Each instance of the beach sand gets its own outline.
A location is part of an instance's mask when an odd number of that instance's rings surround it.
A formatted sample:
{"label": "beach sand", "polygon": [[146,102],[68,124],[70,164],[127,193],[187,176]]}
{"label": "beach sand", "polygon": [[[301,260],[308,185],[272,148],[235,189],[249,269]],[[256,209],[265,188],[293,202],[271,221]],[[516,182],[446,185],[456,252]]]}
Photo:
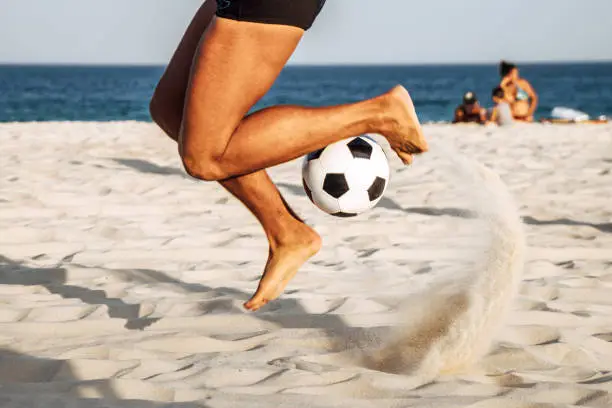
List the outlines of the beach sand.
{"label": "beach sand", "polygon": [[[473,408],[612,407],[612,125],[521,125],[510,128],[427,125],[425,131],[434,144],[431,152],[406,169],[393,156],[391,185],[377,208],[354,219],[337,219],[322,213],[309,202],[302,190],[299,160],[270,169],[273,178],[294,209],[323,235],[324,250],[305,265],[280,299],[253,315],[240,306],[254,291],[268,251],[262,231],[250,213],[215,183],[201,183],[184,175],[175,145],[150,123],[29,123],[0,125],[0,408],[129,407],[469,407]],[[430,308],[420,307],[440,282],[478,281],[485,271],[522,280],[509,304],[509,313],[492,316],[499,326],[489,350],[487,340],[467,341],[465,346],[485,355],[473,364],[431,378],[417,376],[401,363],[398,372],[380,372],[364,363],[372,349],[398,353],[402,334],[419,312],[428,315]],[[522,248],[515,209],[493,193],[470,186],[444,148],[485,165],[504,181],[517,203],[527,246],[523,262],[515,250]],[[474,217],[479,206],[491,210],[490,216]],[[448,362],[428,360],[423,369]],[[448,307],[461,312],[461,301]],[[494,255],[502,247],[508,256]]]}

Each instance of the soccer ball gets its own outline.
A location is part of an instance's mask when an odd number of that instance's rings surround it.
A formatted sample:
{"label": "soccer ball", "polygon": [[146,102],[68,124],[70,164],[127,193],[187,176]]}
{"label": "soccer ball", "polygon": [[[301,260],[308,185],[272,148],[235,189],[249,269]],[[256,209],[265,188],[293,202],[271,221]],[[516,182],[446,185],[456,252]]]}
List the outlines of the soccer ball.
{"label": "soccer ball", "polygon": [[381,146],[372,138],[365,136],[360,136],[343,140],[327,146],[323,149],[310,153],[305,157],[302,170],[303,186],[309,199],[320,209],[329,214],[340,217],[352,217],[372,208],[380,201],[387,187],[389,179],[389,166],[387,158]]}

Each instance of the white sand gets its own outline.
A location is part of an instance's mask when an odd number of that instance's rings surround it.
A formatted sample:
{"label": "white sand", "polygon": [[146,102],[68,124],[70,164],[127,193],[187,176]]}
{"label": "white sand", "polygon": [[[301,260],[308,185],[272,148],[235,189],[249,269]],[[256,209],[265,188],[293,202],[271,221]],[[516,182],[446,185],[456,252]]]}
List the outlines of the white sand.
{"label": "white sand", "polygon": [[[245,313],[240,306],[254,290],[268,250],[260,229],[248,211],[218,186],[189,180],[180,168],[175,145],[150,124],[132,123],[0,124],[0,408],[35,407],[419,407],[525,408],[530,407],[612,407],[612,126],[529,125],[507,129],[436,125],[425,129],[435,146],[452,146],[493,170],[490,190],[474,189],[440,150],[434,149],[406,170],[393,160],[392,184],[378,208],[356,219],[335,219],[319,212],[305,197],[300,183],[299,160],[270,171],[291,205],[324,236],[324,249],[299,273],[282,298],[256,314]],[[453,321],[441,343],[429,344],[439,352],[416,371],[396,374],[367,369],[362,357],[395,352],[419,317],[434,315],[421,306],[438,284],[465,278],[497,294],[488,283],[506,280],[501,292],[512,293],[512,277],[524,275],[506,320],[497,309],[488,320],[473,311],[491,304],[470,292],[470,312]],[[524,221],[528,246],[523,273],[513,208],[503,208],[503,187],[494,183],[497,173],[513,193]],[[459,368],[449,361],[467,350],[469,355]],[[470,210],[485,210],[486,220],[471,218]],[[489,331],[495,340],[489,353],[485,354]],[[405,354],[393,354],[405,372]],[[462,299],[452,298],[456,311],[460,316]],[[399,367],[382,364],[390,372]]]}

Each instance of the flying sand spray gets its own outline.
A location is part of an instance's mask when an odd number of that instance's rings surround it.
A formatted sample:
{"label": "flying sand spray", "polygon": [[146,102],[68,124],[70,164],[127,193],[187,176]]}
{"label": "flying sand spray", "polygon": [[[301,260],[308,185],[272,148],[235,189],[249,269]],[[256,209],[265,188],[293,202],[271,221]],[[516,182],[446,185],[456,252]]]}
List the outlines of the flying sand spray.
{"label": "flying sand spray", "polygon": [[466,158],[451,148],[437,144],[431,146],[450,160],[452,167],[448,173],[457,178],[472,204],[476,217],[484,226],[487,245],[479,267],[465,275],[453,280],[434,284],[422,293],[411,295],[405,307],[400,308],[401,322],[372,350],[355,350],[359,364],[371,369],[390,373],[411,375],[423,382],[427,382],[442,374],[460,373],[467,370],[489,351],[495,335],[502,324],[520,283],[524,264],[525,242],[521,219],[510,192],[497,174],[476,161]]}

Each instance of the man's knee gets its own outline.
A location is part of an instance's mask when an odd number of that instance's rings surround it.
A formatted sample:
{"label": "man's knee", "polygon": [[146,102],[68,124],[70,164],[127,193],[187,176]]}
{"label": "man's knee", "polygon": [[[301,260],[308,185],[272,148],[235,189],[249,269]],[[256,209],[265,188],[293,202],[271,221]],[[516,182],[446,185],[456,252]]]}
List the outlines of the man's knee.
{"label": "man's knee", "polygon": [[181,157],[184,168],[188,175],[194,178],[205,181],[219,181],[228,178],[228,177],[224,171],[221,161],[214,158],[208,155],[202,154],[194,154],[189,152],[185,152],[184,149],[181,149]]}

